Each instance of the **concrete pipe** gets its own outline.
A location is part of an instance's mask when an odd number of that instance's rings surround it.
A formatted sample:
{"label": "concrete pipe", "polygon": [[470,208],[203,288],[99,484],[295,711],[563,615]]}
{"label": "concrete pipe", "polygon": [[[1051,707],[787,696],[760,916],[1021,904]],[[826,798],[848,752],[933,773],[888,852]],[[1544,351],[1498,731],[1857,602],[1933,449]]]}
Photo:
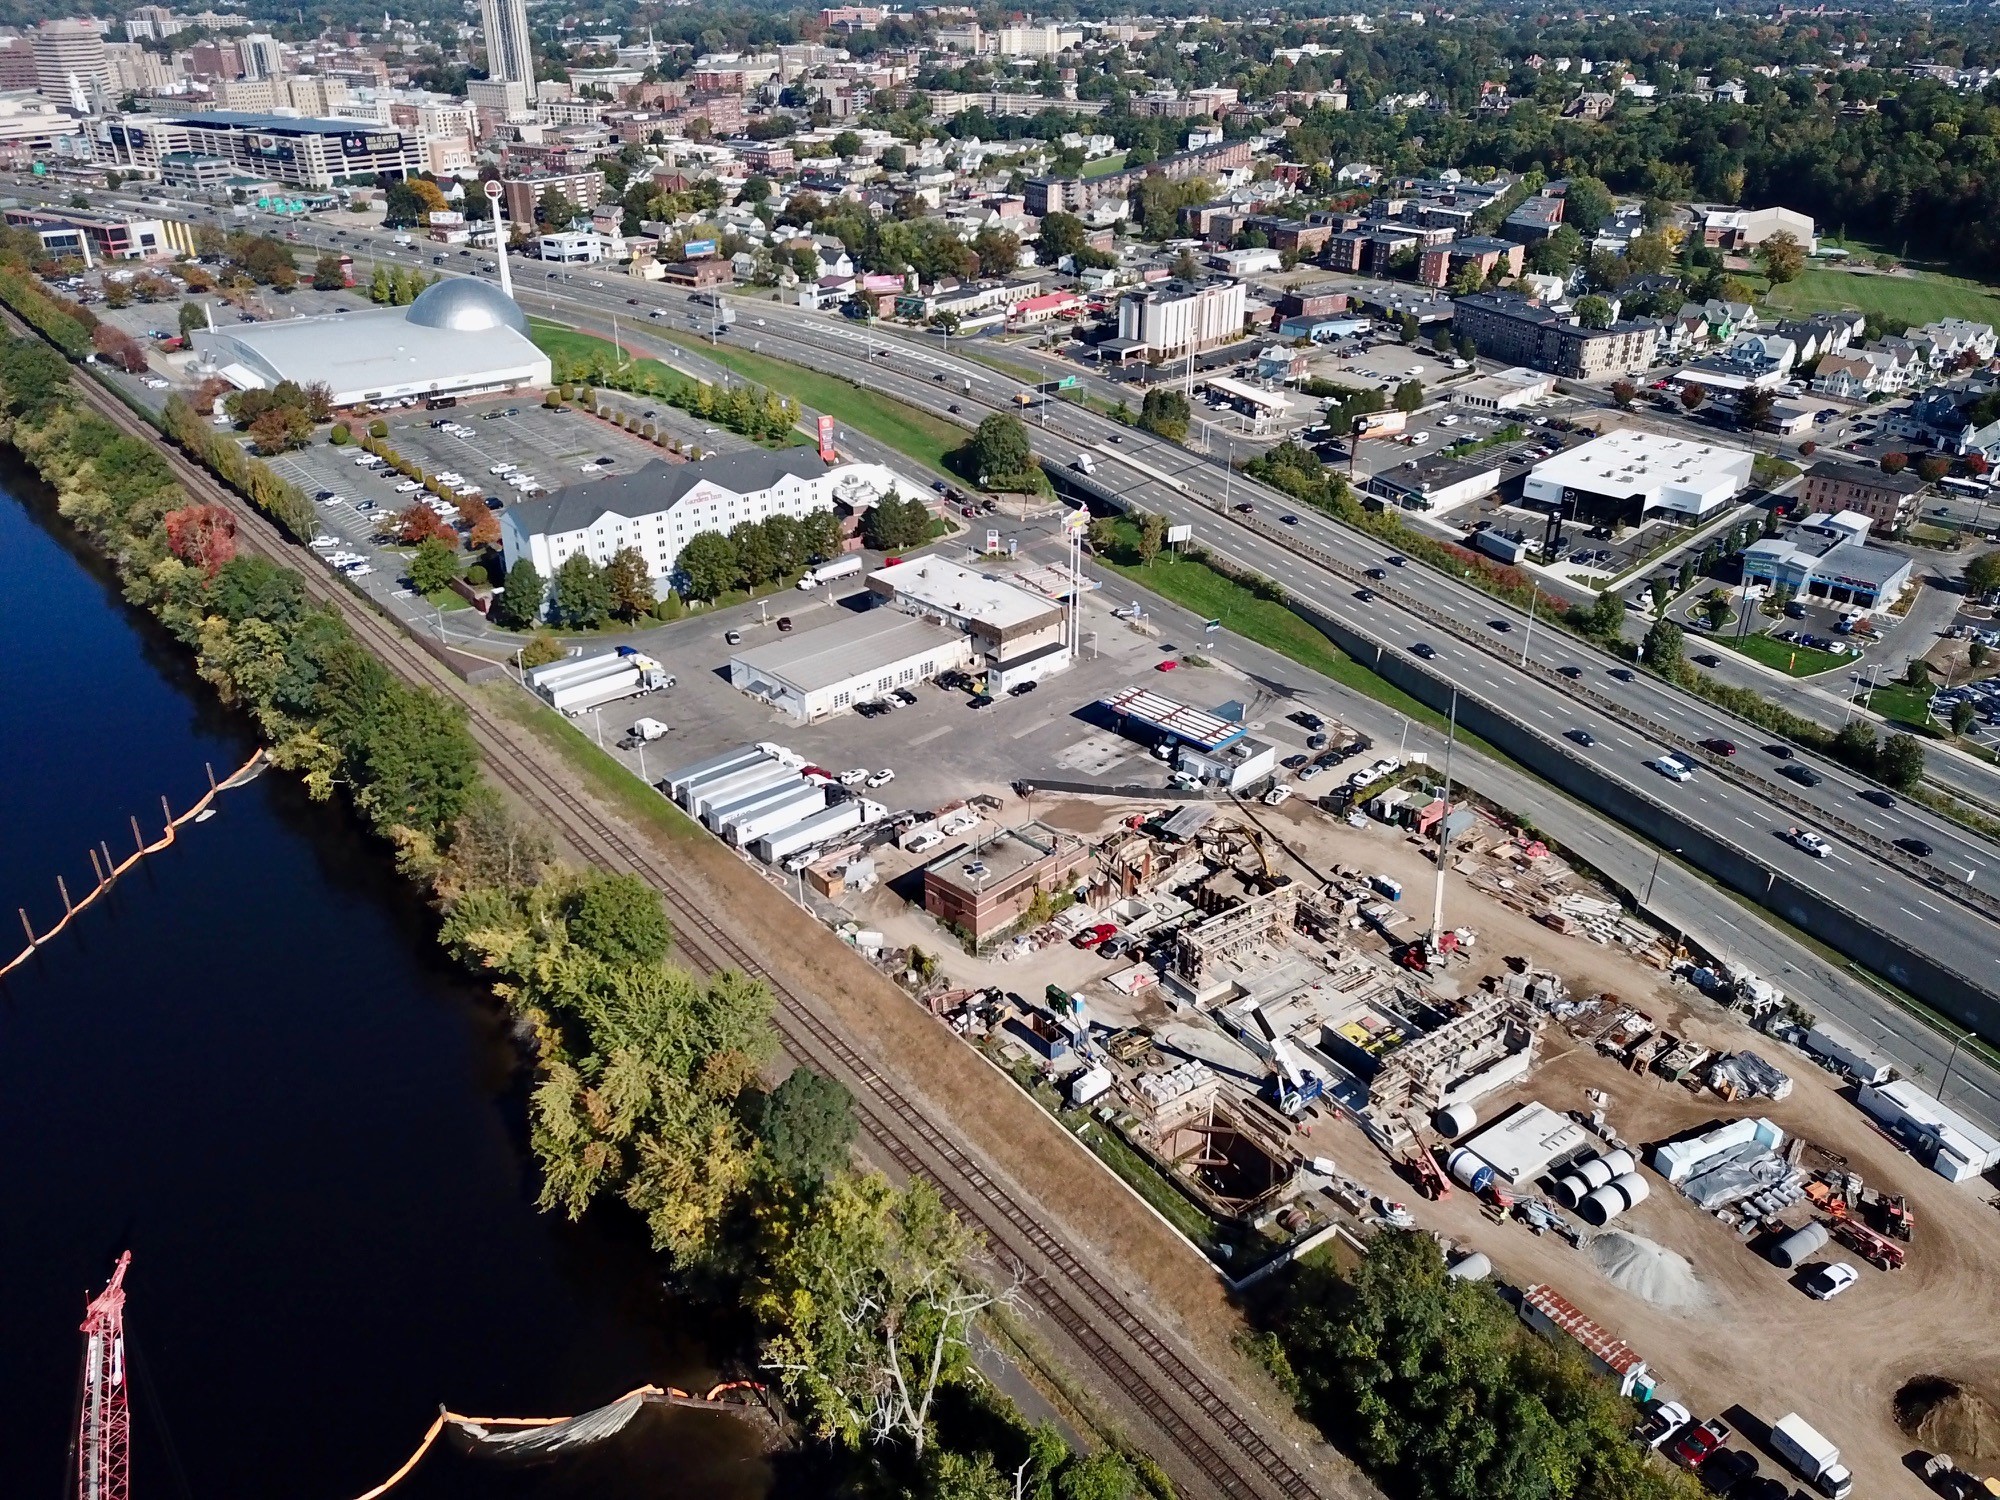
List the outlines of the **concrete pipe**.
{"label": "concrete pipe", "polygon": [[1614,1187],[1607,1185],[1595,1189],[1586,1196],[1578,1206],[1578,1211],[1585,1221],[1595,1227],[1601,1227],[1624,1211],[1626,1204],[1624,1196]]}
{"label": "concrete pipe", "polygon": [[1556,1180],[1554,1193],[1559,1202],[1566,1208],[1575,1209],[1583,1199],[1591,1190],[1591,1186],[1581,1175],[1567,1175]]}
{"label": "concrete pipe", "polygon": [[1434,1117],[1434,1122],[1439,1133],[1448,1138],[1455,1138],[1470,1132],[1478,1122],[1477,1110],[1471,1104],[1458,1103],[1439,1110]]}
{"label": "concrete pipe", "polygon": [[1602,1159],[1610,1169],[1614,1179],[1630,1174],[1636,1170],[1637,1163],[1632,1151],[1621,1146],[1605,1154]]}
{"label": "concrete pipe", "polygon": [[1787,1236],[1769,1248],[1768,1257],[1774,1264],[1784,1269],[1794,1269],[1827,1244],[1830,1237],[1828,1229],[1823,1223],[1816,1221]]}
{"label": "concrete pipe", "polygon": [[1606,1186],[1617,1174],[1613,1169],[1611,1163],[1604,1158],[1600,1157],[1583,1163],[1577,1170],[1592,1190]]}
{"label": "concrete pipe", "polygon": [[1452,1278],[1467,1280],[1483,1280],[1491,1276],[1493,1268],[1490,1260],[1484,1253],[1474,1251],[1448,1267],[1447,1275]]}
{"label": "concrete pipe", "polygon": [[1635,1172],[1629,1172],[1614,1179],[1607,1187],[1620,1193],[1627,1209],[1635,1207],[1649,1196],[1650,1188],[1646,1180]]}

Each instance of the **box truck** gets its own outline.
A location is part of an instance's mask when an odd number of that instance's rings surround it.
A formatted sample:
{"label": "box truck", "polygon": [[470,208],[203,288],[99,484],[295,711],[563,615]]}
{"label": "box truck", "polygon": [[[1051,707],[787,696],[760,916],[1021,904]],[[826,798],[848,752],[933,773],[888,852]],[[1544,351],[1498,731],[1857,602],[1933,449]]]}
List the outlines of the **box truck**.
{"label": "box truck", "polygon": [[1812,1483],[1830,1500],[1846,1500],[1853,1487],[1852,1475],[1840,1462],[1840,1449],[1796,1413],[1789,1413],[1771,1427],[1769,1446],[1786,1464]]}

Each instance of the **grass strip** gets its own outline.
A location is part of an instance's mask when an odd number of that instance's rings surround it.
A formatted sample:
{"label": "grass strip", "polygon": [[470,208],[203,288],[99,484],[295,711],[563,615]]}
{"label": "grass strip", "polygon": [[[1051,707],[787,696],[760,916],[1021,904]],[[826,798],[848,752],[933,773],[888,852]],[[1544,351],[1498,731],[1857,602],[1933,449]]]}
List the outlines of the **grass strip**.
{"label": "grass strip", "polygon": [[720,344],[699,351],[702,357],[844,423],[943,474],[956,479],[945,459],[966,444],[969,435],[957,426],[880,393],[860,388],[837,376],[816,372],[753,352]]}
{"label": "grass strip", "polygon": [[1848,664],[1855,659],[1817,649],[1781,641],[1762,633],[1746,635],[1740,640],[1718,633],[1705,638],[1795,678],[1816,676]]}
{"label": "grass strip", "polygon": [[490,706],[525,728],[562,757],[601,799],[640,823],[679,840],[706,836],[705,831],[611,754],[601,749],[570,720],[530,699],[518,684],[494,684],[482,689]]}
{"label": "grass strip", "polygon": [[1077,1132],[1078,1139],[1148,1203],[1213,1260],[1222,1239],[1222,1226],[1174,1185],[1155,1166],[1109,1128],[1089,1120]]}

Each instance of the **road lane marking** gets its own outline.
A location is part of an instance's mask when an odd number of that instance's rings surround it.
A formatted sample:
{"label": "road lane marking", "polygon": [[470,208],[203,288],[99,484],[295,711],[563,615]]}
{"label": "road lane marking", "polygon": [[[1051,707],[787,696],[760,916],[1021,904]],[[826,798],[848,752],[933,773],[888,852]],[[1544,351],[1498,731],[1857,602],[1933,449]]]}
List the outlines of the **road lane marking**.
{"label": "road lane marking", "polygon": [[1907,907],[1899,907],[1899,909],[1909,916],[1916,920],[1921,921],[1926,920],[1919,914],[1912,911]]}

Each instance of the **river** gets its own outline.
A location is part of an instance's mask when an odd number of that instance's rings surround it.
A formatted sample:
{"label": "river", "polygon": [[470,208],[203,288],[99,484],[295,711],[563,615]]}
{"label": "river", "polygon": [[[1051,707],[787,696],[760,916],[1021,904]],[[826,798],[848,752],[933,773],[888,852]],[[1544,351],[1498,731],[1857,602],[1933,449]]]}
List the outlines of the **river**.
{"label": "river", "polygon": [[[289,776],[274,772],[218,800],[219,813],[129,875],[111,897],[0,986],[0,1289],[0,1402],[7,1412],[0,1494],[53,1499],[61,1493],[81,1354],[78,1320],[121,1249],[128,1248],[135,1496],[346,1500],[384,1479],[412,1450],[440,1405],[475,1415],[563,1415],[647,1381],[699,1385],[732,1337],[665,1293],[632,1218],[613,1207],[576,1226],[534,1211],[535,1173],[525,1148],[523,1082],[503,1017],[441,958],[420,905],[339,808],[310,804]],[[107,570],[68,535],[33,479],[8,460],[0,482],[0,951],[15,952],[22,906],[45,928],[61,908],[55,877],[88,890],[92,845],[128,852],[131,814],[155,838],[163,793],[178,811],[255,749],[249,726],[222,709],[173,640],[122,601]],[[527,1468],[439,1447],[394,1496],[752,1499],[781,1490],[751,1425],[726,1416],[652,1409],[620,1437],[587,1453]]]}

